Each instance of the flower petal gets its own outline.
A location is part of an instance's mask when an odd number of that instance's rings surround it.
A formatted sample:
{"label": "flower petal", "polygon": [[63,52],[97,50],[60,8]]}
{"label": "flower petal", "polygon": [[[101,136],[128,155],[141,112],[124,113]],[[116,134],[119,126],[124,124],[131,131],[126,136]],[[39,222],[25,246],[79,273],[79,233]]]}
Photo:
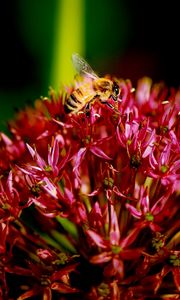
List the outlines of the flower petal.
{"label": "flower petal", "polygon": [[79,290],[75,288],[70,286],[63,283],[57,282],[55,282],[51,284],[51,289],[61,293],[67,294],[68,293],[75,293],[79,292]]}
{"label": "flower petal", "polygon": [[33,296],[35,296],[39,294],[40,292],[40,290],[36,288],[32,289],[24,293],[16,299],[19,300],[23,300],[31,298]]}
{"label": "flower petal", "polygon": [[110,160],[113,158],[111,158],[107,155],[104,153],[104,151],[99,148],[95,146],[91,146],[90,149],[91,152],[95,155],[99,157],[105,159]]}
{"label": "flower petal", "polygon": [[120,236],[119,224],[118,222],[117,215],[116,213],[113,205],[111,205],[110,208],[110,219],[111,217],[110,224],[110,230],[109,232],[111,245],[117,245],[119,244]]}
{"label": "flower petal", "polygon": [[106,249],[104,248],[107,248],[106,244],[103,238],[98,234],[92,230],[87,230],[86,232],[91,238],[98,247]]}
{"label": "flower petal", "polygon": [[140,217],[141,219],[142,213],[139,211],[133,206],[128,203],[126,203],[126,208],[130,211],[131,215],[135,216],[134,217],[139,219]]}
{"label": "flower petal", "polygon": [[178,291],[180,292],[180,268],[178,267],[174,267],[176,268],[172,268],[172,272],[174,281]]}
{"label": "flower petal", "polygon": [[106,252],[106,251],[100,254],[96,255],[95,255],[90,258],[90,262],[93,264],[99,264],[108,262],[112,259],[112,255],[111,252]]}
{"label": "flower petal", "polygon": [[47,165],[43,158],[38,154],[36,150],[35,150],[28,144],[26,144],[27,147],[33,159],[34,160],[35,160],[38,165],[41,169],[44,169],[46,166]]}
{"label": "flower petal", "polygon": [[79,170],[78,170],[84,158],[87,151],[88,150],[84,147],[85,148],[81,148],[75,156],[74,166],[73,170],[75,173],[75,174],[79,176]]}

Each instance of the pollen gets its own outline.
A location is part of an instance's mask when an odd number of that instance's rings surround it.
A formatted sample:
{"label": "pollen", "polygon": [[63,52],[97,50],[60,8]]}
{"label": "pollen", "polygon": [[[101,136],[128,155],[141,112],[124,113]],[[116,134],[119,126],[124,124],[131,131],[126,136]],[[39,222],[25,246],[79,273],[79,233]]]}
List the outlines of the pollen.
{"label": "pollen", "polygon": [[89,136],[88,134],[86,137],[82,139],[82,142],[87,145],[90,144],[91,138],[90,134]]}
{"label": "pollen", "polygon": [[44,170],[47,172],[51,172],[52,171],[52,167],[49,165],[48,165],[44,167]]}
{"label": "pollen", "polygon": [[130,166],[133,168],[138,169],[141,164],[141,159],[139,155],[133,154],[135,155],[132,155],[130,162]]}
{"label": "pollen", "polygon": [[100,296],[104,298],[105,297],[109,295],[110,294],[110,290],[108,284],[104,283],[101,283],[98,287],[98,292]]}
{"label": "pollen", "polygon": [[169,167],[166,165],[162,165],[161,167],[161,171],[162,173],[166,173],[168,171]]}
{"label": "pollen", "polygon": [[152,240],[152,245],[156,250],[157,252],[161,250],[160,249],[164,246],[165,242],[165,236],[163,235],[159,232],[157,232],[156,235]]}
{"label": "pollen", "polygon": [[114,182],[113,178],[109,177],[105,177],[104,182],[104,186],[107,187],[111,187],[112,188],[114,184]]}
{"label": "pollen", "polygon": [[169,260],[171,264],[175,267],[180,267],[180,258],[175,255],[170,255],[170,256]]}
{"label": "pollen", "polygon": [[150,213],[148,213],[150,212],[146,213],[145,218],[146,220],[152,222],[154,220],[154,216]]}
{"label": "pollen", "polygon": [[68,258],[66,254],[67,253],[62,253],[64,252],[58,254],[58,259],[57,259],[54,261],[53,262],[54,265],[65,265],[68,260]]}
{"label": "pollen", "polygon": [[119,254],[122,250],[122,248],[121,247],[117,245],[113,245],[112,248],[112,252],[115,254]]}

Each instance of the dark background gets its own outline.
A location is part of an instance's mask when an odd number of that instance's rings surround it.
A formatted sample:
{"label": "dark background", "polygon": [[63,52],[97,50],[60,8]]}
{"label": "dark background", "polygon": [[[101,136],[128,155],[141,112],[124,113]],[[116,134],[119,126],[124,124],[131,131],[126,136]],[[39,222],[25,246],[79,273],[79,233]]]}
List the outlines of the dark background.
{"label": "dark background", "polygon": [[[84,19],[85,43],[85,57],[93,68],[101,75],[107,73],[111,73],[119,77],[131,79],[135,86],[139,77],[146,76],[150,76],[154,82],[162,80],[169,86],[179,87],[180,83],[180,47],[179,43],[180,29],[180,22],[178,2],[171,1],[166,4],[164,1],[157,1],[110,0],[85,0],[85,15]],[[57,2],[62,0],[43,1],[43,0],[14,0],[10,1],[1,1],[0,12],[0,35],[1,39],[0,50],[0,129],[3,130],[6,126],[6,121],[13,117],[14,111],[29,102],[33,103],[33,100],[41,96],[46,96],[48,92],[48,88],[51,83],[49,75],[51,65],[54,19],[57,7]]]}

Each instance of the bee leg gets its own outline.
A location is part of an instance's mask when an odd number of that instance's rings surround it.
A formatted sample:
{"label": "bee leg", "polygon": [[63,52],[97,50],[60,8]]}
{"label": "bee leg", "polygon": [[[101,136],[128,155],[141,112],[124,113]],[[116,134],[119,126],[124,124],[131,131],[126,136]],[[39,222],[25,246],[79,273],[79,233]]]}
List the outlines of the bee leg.
{"label": "bee leg", "polygon": [[117,101],[117,97],[116,97],[113,95],[111,95],[112,99],[116,102]]}
{"label": "bee leg", "polygon": [[106,101],[102,102],[102,103],[107,105],[108,106],[112,109],[114,109],[114,106],[108,102]]}
{"label": "bee leg", "polygon": [[88,118],[90,115],[91,104],[89,101],[85,106],[85,113]]}
{"label": "bee leg", "polygon": [[105,104],[115,111],[115,112],[119,114],[119,111],[111,104],[107,101],[102,103]]}

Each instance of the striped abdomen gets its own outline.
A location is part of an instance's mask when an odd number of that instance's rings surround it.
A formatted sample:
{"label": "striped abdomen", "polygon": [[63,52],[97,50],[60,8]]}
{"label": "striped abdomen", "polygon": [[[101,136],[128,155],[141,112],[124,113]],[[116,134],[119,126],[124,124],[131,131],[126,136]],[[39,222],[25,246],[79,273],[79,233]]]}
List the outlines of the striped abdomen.
{"label": "striped abdomen", "polygon": [[80,104],[74,94],[71,94],[67,100],[66,101],[64,107],[65,112],[68,113],[75,111],[78,109],[78,104]]}
{"label": "striped abdomen", "polygon": [[[93,94],[92,96],[92,91],[91,89],[91,94],[89,94],[89,90],[86,89],[88,88],[84,86],[84,90],[83,87],[76,89],[69,97],[65,102],[64,109],[66,113],[75,113],[79,111],[88,103],[90,99],[92,99],[94,95]],[[94,94],[94,90],[93,93]]]}

